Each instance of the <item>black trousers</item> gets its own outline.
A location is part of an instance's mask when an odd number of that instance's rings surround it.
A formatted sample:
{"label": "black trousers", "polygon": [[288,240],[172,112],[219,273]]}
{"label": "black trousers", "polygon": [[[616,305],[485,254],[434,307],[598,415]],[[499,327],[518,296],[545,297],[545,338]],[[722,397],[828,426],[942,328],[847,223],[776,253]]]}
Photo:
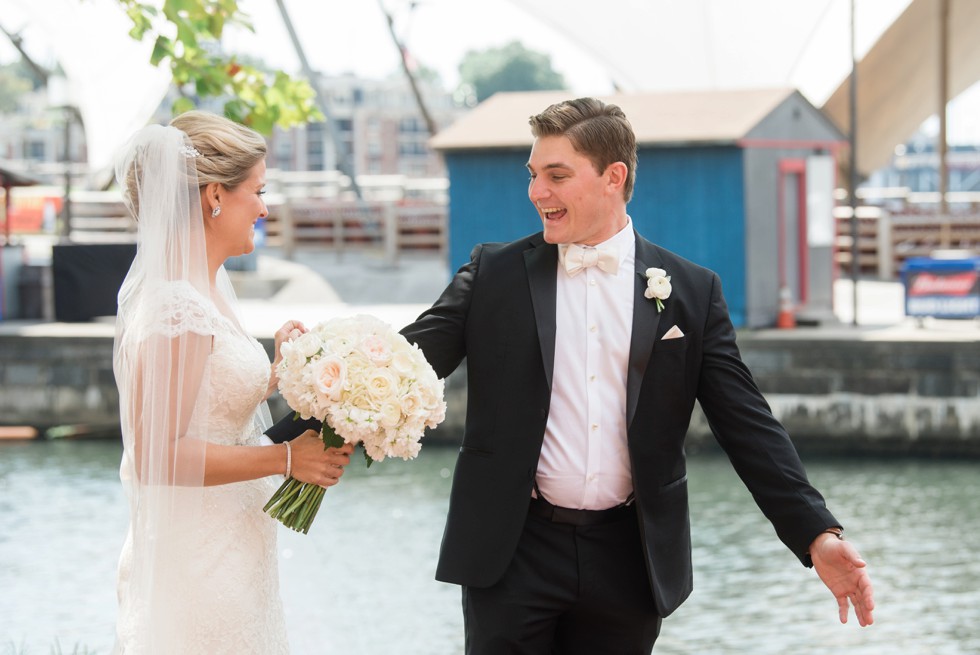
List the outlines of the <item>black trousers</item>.
{"label": "black trousers", "polygon": [[635,511],[630,511],[619,521],[598,525],[576,526],[529,515],[514,558],[501,580],[490,588],[463,587],[463,605],[467,655],[649,655],[660,631],[661,620],[656,611],[643,559]]}

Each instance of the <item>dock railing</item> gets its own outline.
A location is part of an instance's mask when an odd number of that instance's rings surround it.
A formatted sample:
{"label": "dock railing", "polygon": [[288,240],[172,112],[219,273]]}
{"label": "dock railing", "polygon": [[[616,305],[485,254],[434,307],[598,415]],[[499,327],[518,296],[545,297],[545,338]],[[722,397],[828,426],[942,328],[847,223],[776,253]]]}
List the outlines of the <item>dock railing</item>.
{"label": "dock railing", "polygon": [[285,171],[272,169],[267,174],[269,216],[265,224],[265,245],[279,249],[283,256],[290,259],[303,250],[334,251],[341,257],[344,252],[369,250],[382,252],[385,263],[394,265],[402,252],[427,251],[443,254],[447,251],[448,215],[448,178],[415,178],[402,175],[361,175],[356,178],[363,197],[354,195],[349,178],[336,171]]}
{"label": "dock railing", "polygon": [[[937,251],[956,250],[975,253],[980,252],[980,212],[966,215],[937,216],[926,214],[895,214],[881,207],[859,206],[856,210],[858,222],[858,260],[860,275],[885,280],[897,279],[905,260],[914,257],[930,257]],[[846,206],[836,208],[834,212],[837,228],[835,261],[842,275],[850,274],[852,257],[851,210]]]}
{"label": "dock railing", "polygon": [[[372,251],[382,253],[385,263],[395,264],[401,253],[419,251],[445,254],[448,246],[448,181],[444,178],[412,178],[402,175],[377,175],[357,176],[364,199],[359,199],[352,193],[349,180],[336,171],[279,171],[269,170],[266,201],[270,213],[263,226],[266,246],[277,248],[287,259],[305,250],[334,251],[340,256],[349,251]],[[129,216],[118,190],[105,191],[76,191],[72,193],[72,212],[70,241],[77,243],[104,243],[133,242],[136,237],[136,224]]]}
{"label": "dock railing", "polygon": [[269,205],[269,215],[265,225],[267,246],[278,248],[285,258],[291,259],[302,250],[334,251],[341,256],[344,252],[369,250],[382,252],[386,264],[396,264],[400,253],[414,251],[445,253],[447,248],[447,207],[443,204],[422,202],[362,201],[342,201],[310,198],[306,199],[281,198],[281,202]]}

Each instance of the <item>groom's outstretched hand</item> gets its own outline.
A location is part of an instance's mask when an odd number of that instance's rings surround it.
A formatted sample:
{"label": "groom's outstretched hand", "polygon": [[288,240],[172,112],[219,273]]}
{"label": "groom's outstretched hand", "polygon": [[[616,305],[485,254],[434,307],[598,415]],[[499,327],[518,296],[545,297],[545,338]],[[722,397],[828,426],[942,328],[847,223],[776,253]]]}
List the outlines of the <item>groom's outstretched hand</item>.
{"label": "groom's outstretched hand", "polygon": [[265,433],[274,443],[281,443],[291,440],[308,430],[313,430],[319,433],[323,424],[315,419],[309,419],[295,418],[295,413],[290,413],[268,429]]}
{"label": "groom's outstretched hand", "polygon": [[874,598],[872,584],[866,568],[866,564],[852,544],[827,533],[823,533],[814,540],[809,550],[814,567],[819,576],[835,597],[838,603],[840,622],[847,623],[850,605],[853,609],[860,625],[867,626],[873,623]]}

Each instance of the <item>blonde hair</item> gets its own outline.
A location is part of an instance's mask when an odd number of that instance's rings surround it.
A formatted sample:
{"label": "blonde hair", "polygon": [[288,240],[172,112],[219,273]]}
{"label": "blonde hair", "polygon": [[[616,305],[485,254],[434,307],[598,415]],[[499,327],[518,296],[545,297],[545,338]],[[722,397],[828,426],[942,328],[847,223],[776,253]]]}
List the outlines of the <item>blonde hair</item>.
{"label": "blonde hair", "polygon": [[192,145],[201,155],[194,157],[200,187],[216,182],[232,191],[248,178],[252,168],[267,156],[267,146],[263,137],[253,130],[219,115],[193,109],[177,116],[169,124],[187,134]]}

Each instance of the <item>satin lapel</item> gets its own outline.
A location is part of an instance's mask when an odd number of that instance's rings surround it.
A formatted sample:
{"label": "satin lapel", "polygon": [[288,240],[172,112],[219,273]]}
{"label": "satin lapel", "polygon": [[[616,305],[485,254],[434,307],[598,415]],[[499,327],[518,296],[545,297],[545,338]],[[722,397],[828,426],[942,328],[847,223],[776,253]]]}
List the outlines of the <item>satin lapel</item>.
{"label": "satin lapel", "polygon": [[636,234],[634,300],[631,341],[627,382],[627,428],[631,425],[636,411],[641,386],[651,357],[661,315],[657,310],[655,301],[645,298],[644,293],[647,286],[645,272],[648,267],[663,267],[655,246]]}
{"label": "satin lapel", "polygon": [[525,262],[543,361],[549,389],[551,388],[554,367],[556,328],[556,300],[557,288],[556,278],[558,259],[557,247],[542,242],[524,252]]}

